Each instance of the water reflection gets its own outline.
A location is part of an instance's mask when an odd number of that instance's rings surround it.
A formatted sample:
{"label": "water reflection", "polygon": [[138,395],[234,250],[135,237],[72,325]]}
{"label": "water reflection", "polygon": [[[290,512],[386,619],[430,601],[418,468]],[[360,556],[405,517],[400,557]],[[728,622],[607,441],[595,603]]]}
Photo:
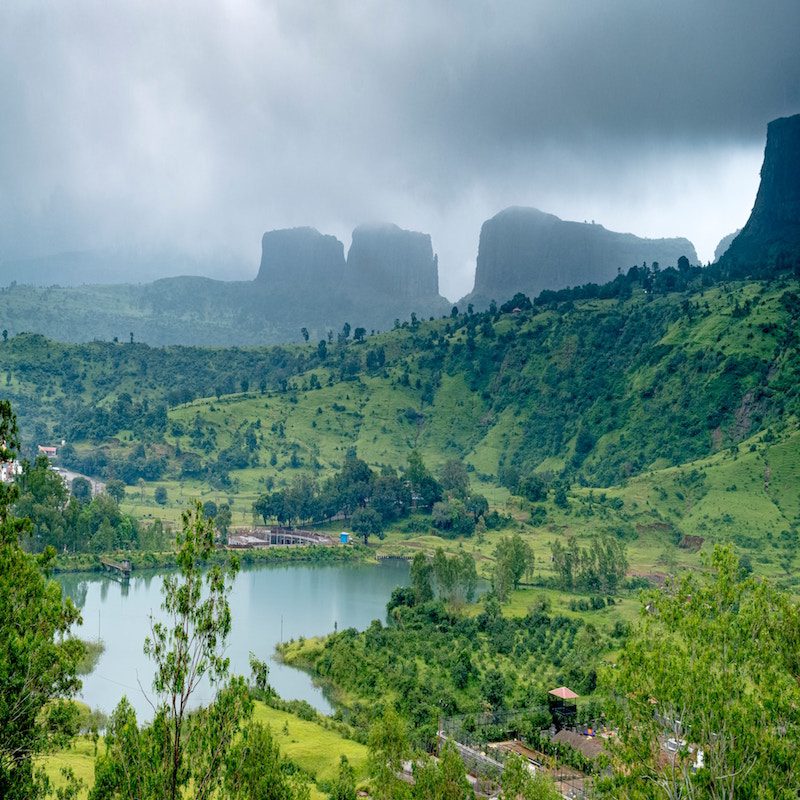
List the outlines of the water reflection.
{"label": "water reflection", "polygon": [[[227,651],[233,673],[249,674],[249,652],[270,663],[270,683],[286,699],[304,699],[326,714],[333,710],[323,693],[305,673],[278,663],[273,656],[278,641],[324,634],[349,627],[366,628],[373,619],[385,619],[385,606],[394,587],[408,582],[408,565],[395,562],[375,566],[356,564],[319,566],[306,564],[251,567],[238,572],[230,598],[233,626]],[[109,713],[125,693],[142,720],[153,713],[146,697],[152,681],[152,663],[143,655],[143,643],[150,630],[150,615],[160,615],[162,575],[150,572],[137,574],[126,585],[102,575],[57,575],[66,594],[81,608],[84,622],[79,635],[92,640],[100,636],[106,647],[93,673],[83,679],[82,699],[91,706]],[[210,699],[207,687],[197,695],[200,702]]]}

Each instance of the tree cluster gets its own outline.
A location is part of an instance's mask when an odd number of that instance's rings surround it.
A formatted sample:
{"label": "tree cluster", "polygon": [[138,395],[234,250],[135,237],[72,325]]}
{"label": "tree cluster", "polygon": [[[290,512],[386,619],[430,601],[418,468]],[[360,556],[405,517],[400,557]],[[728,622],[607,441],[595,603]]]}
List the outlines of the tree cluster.
{"label": "tree cluster", "polygon": [[560,540],[555,540],[551,546],[553,565],[559,587],[568,591],[577,590],[594,593],[613,594],[620,586],[625,576],[628,565],[625,544],[610,535],[593,536],[587,547],[581,547],[574,536],[570,536],[564,545]]}

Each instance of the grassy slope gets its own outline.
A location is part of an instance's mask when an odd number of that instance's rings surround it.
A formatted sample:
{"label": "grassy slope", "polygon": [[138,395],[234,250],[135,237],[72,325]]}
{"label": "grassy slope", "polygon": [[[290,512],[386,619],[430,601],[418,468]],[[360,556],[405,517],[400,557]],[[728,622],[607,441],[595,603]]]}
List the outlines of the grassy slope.
{"label": "grassy slope", "polygon": [[314,722],[301,720],[294,715],[257,703],[254,719],[270,726],[282,753],[308,773],[318,780],[329,781],[335,779],[341,755],[345,755],[356,772],[357,780],[362,781],[366,778],[367,747],[363,745],[344,738],[335,731],[326,729]]}
{"label": "grassy slope", "polygon": [[[322,781],[334,780],[337,774],[340,755],[345,755],[355,770],[357,781],[365,781],[367,749],[364,745],[344,738],[334,730],[328,730],[315,722],[302,720],[295,715],[268,707],[260,702],[255,702],[254,720],[270,726],[283,754],[307,773]],[[60,786],[63,782],[60,772],[62,768],[69,768],[90,788],[94,783],[94,745],[88,737],[79,736],[70,747],[46,757],[42,760],[47,773],[56,786]],[[312,786],[312,800],[327,796]],[[99,753],[103,752],[102,739],[99,744]]]}

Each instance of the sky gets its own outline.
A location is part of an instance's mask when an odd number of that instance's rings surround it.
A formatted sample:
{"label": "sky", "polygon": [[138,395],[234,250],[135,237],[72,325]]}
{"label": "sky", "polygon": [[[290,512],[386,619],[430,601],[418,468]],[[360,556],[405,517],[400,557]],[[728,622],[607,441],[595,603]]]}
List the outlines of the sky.
{"label": "sky", "polygon": [[158,0],[1,0],[0,5],[0,260],[77,250],[138,247],[179,251],[226,265],[231,277],[253,277],[258,268],[262,232],[307,224],[337,236],[349,247],[351,229],[365,221],[387,221],[430,233],[439,256],[441,292],[453,300],[471,290],[481,222],[510,205],[532,205],[570,220],[594,220],[609,228],[649,236],[687,236],[707,262],[720,238],[745,223],[755,197],[768,120],[800,112],[800,1],[676,0],[526,0],[404,0],[377,2],[366,0]]}

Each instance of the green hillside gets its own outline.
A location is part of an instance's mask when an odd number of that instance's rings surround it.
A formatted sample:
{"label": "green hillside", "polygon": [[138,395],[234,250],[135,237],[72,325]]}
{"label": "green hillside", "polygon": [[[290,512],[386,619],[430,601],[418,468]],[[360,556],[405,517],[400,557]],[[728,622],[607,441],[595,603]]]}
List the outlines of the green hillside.
{"label": "green hillside", "polygon": [[[675,547],[684,535],[734,541],[767,570],[783,573],[798,523],[797,413],[800,372],[796,330],[800,306],[797,280],[785,279],[704,286],[699,279],[681,291],[655,292],[641,286],[607,299],[578,292],[553,293],[532,305],[524,298],[491,311],[411,324],[359,341],[341,336],[331,344],[249,349],[155,348],[129,343],[56,344],[35,336],[13,337],[0,347],[7,393],[18,410],[28,442],[67,439],[62,457],[69,466],[101,478],[120,477],[129,484],[127,503],[137,513],[171,519],[191,496],[232,501],[237,522],[249,518],[252,501],[265,490],[284,487],[300,472],[325,476],[339,468],[351,447],[372,466],[402,468],[414,448],[434,471],[450,457],[464,459],[475,489],[526,523],[531,503],[508,499],[524,491],[524,477],[537,472],[551,490],[530,533],[543,540],[561,528],[590,533],[599,523],[633,525],[643,572],[657,571],[658,560],[696,560],[696,554]],[[570,510],[553,503],[557,487],[570,488]],[[152,499],[156,485],[167,488],[167,503],[159,506]],[[384,547],[401,545],[390,536]]]}

